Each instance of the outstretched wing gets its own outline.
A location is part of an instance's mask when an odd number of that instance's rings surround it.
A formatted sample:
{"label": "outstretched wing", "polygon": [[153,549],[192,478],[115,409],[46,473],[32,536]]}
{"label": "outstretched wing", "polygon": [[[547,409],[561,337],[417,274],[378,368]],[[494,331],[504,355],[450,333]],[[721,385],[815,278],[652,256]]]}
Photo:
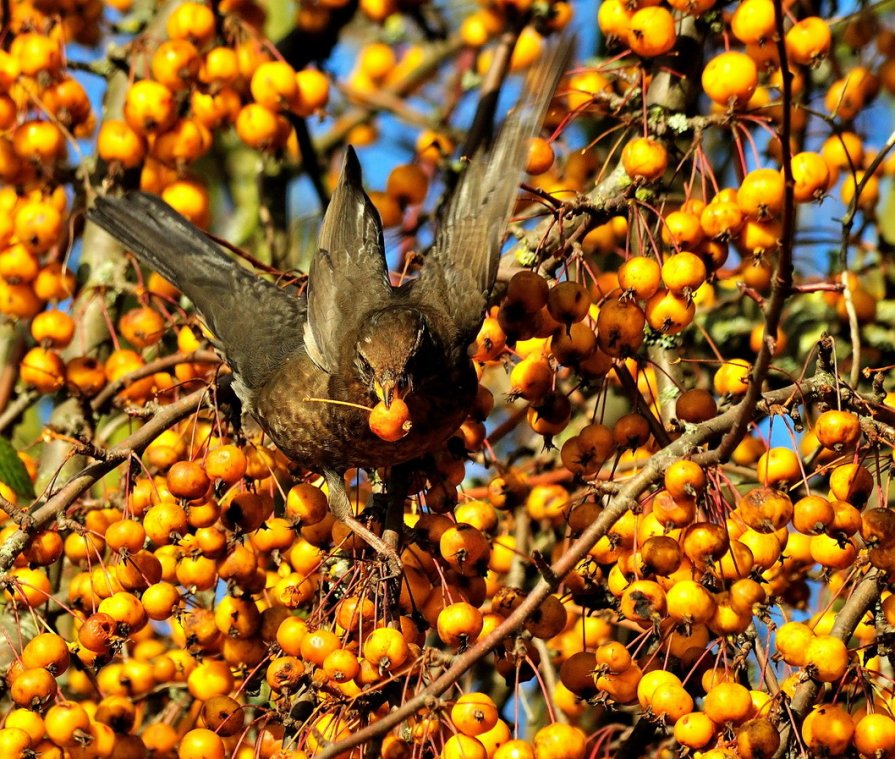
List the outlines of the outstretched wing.
{"label": "outstretched wing", "polygon": [[361,321],[372,305],[384,305],[393,292],[388,276],[380,216],[362,187],[361,170],[355,151],[348,146],[340,179],[325,213],[318,241],[318,250],[310,266],[308,286],[308,316],[304,338],[308,353],[317,366],[331,374],[337,373],[346,339],[357,333]]}
{"label": "outstretched wing", "polygon": [[430,292],[438,292],[456,326],[460,340],[471,341],[481,324],[486,303],[496,278],[501,244],[517,193],[519,180],[527,158],[529,140],[537,134],[560,78],[570,57],[572,45],[569,38],[560,38],[545,50],[539,62],[527,77],[521,99],[507,118],[491,149],[480,149],[469,161],[439,223],[433,248],[428,255],[420,277],[414,288],[422,297],[431,298]]}
{"label": "outstretched wing", "polygon": [[241,384],[251,391],[261,386],[271,374],[302,347],[305,307],[301,299],[238,264],[200,230],[158,197],[140,192],[133,192],[122,198],[98,197],[94,206],[88,213],[88,218],[112,235],[149,267],[170,281],[190,299],[216,338]]}

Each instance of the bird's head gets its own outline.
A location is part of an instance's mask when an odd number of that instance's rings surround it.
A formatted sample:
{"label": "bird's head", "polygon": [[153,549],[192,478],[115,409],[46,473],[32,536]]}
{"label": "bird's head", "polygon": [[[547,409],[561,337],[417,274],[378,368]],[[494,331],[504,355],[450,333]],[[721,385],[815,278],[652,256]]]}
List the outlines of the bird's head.
{"label": "bird's head", "polygon": [[429,335],[426,320],[421,312],[412,307],[393,307],[376,312],[360,327],[356,347],[356,367],[362,379],[368,386],[372,395],[389,407],[395,398],[403,398],[413,389],[412,362]]}

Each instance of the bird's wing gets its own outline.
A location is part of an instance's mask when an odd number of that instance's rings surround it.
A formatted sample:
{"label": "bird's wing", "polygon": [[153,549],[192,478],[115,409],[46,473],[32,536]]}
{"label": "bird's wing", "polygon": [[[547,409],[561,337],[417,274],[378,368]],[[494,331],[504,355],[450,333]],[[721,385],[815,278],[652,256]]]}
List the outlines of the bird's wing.
{"label": "bird's wing", "polygon": [[383,234],[379,214],[362,188],[361,169],[355,151],[348,147],[340,179],[325,213],[318,240],[318,250],[310,266],[308,286],[308,318],[305,330],[305,344],[311,359],[322,369],[332,374],[337,374],[345,344],[356,332],[370,305],[384,305],[392,294],[384,252]]}
{"label": "bird's wing", "polygon": [[239,265],[201,231],[157,196],[133,191],[123,198],[98,197],[94,206],[88,213],[88,218],[112,235],[149,267],[165,277],[188,297],[217,340],[241,384],[250,392],[258,388],[290,357],[302,348],[305,307],[303,300]]}
{"label": "bird's wing", "polygon": [[529,141],[539,130],[557,85],[571,55],[572,41],[566,36],[546,47],[540,60],[527,77],[520,100],[508,116],[496,140],[489,149],[481,148],[469,161],[439,222],[435,242],[414,289],[426,299],[440,296],[457,328],[460,339],[471,340],[481,324],[483,313],[497,274],[501,244],[517,193],[519,179],[527,159]]}

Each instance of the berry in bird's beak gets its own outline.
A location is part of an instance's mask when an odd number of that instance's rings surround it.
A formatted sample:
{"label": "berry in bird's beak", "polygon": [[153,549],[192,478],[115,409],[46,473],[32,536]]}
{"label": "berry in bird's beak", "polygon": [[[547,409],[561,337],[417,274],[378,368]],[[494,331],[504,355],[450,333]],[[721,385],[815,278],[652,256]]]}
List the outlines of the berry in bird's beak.
{"label": "berry in bird's beak", "polygon": [[369,427],[378,437],[389,442],[395,442],[401,439],[410,431],[412,424],[407,404],[400,397],[393,397],[390,404],[386,404],[384,400],[380,401],[371,411],[369,419]]}

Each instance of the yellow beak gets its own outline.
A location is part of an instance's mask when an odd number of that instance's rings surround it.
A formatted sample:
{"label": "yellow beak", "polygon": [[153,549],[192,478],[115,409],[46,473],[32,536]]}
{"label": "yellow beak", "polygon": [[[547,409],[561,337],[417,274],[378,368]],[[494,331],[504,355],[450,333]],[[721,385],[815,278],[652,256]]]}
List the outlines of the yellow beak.
{"label": "yellow beak", "polygon": [[381,382],[374,379],[374,391],[378,400],[384,404],[386,408],[390,408],[390,406],[395,397],[402,399],[404,394],[398,392],[397,385],[394,381],[389,381]]}

